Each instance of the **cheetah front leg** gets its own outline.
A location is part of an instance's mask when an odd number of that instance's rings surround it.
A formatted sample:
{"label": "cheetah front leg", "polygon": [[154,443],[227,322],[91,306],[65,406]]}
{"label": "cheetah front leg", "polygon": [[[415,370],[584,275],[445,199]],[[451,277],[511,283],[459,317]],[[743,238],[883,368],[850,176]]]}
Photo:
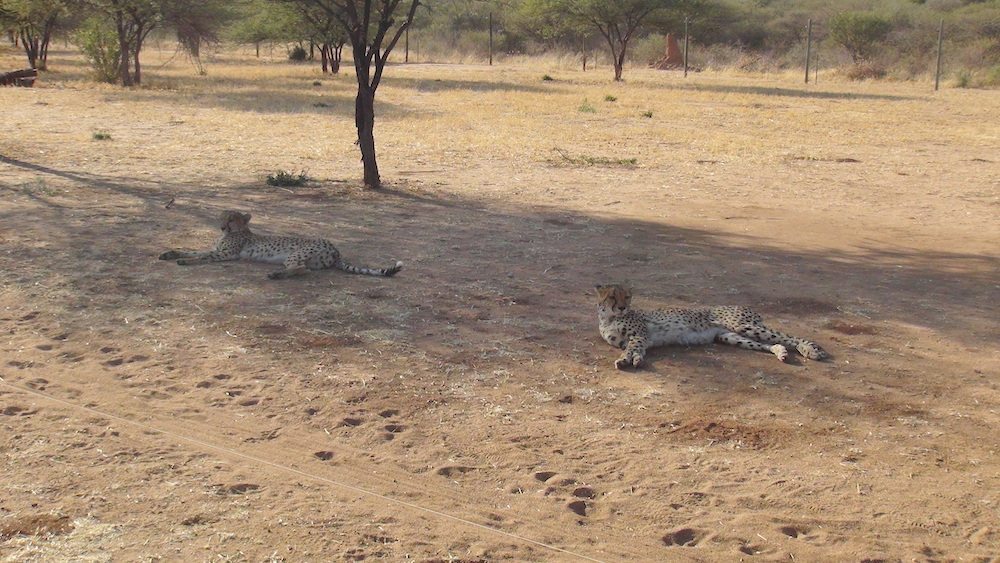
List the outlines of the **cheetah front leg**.
{"label": "cheetah front leg", "polygon": [[170,260],[199,258],[208,254],[213,251],[191,251],[171,250],[162,253],[159,257],[159,260]]}
{"label": "cheetah front leg", "polygon": [[615,361],[615,368],[622,370],[630,366],[633,367],[638,367],[643,360],[647,346],[647,339],[642,336],[634,336],[629,338],[624,351],[620,358]]}
{"label": "cheetah front leg", "polygon": [[159,257],[160,260],[176,260],[177,265],[191,265],[225,261],[231,261],[239,258],[239,254],[225,254],[214,251],[197,252],[172,250],[162,253]]}
{"label": "cheetah front leg", "polygon": [[784,345],[778,344],[768,345],[743,336],[734,332],[724,332],[716,336],[716,341],[726,344],[746,349],[773,353],[780,361],[785,362],[788,356],[788,352]]}

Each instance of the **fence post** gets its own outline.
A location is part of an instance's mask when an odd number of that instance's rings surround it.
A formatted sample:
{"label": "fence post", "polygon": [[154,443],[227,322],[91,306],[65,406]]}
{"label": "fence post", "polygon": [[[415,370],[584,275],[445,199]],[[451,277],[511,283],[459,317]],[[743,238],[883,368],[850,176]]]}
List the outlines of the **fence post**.
{"label": "fence post", "polygon": [[489,14],[489,65],[493,65],[493,15],[491,11]]}
{"label": "fence post", "polygon": [[684,27],[684,51],[683,55],[684,63],[684,77],[686,78],[688,75],[688,53],[689,45],[688,26],[689,20],[688,16],[685,16]]}
{"label": "fence post", "polygon": [[814,84],[818,84],[818,72],[820,64],[819,63],[820,60],[819,55],[819,48],[817,47],[815,58],[814,71]]}
{"label": "fence post", "polygon": [[938,91],[939,87],[939,81],[941,69],[942,51],[944,21],[942,17],[940,24],[938,38],[938,43],[935,78],[935,91]]}
{"label": "fence post", "polygon": [[805,83],[808,84],[809,82],[810,60],[811,58],[811,43],[812,21],[810,17],[807,24],[807,46],[805,62]]}

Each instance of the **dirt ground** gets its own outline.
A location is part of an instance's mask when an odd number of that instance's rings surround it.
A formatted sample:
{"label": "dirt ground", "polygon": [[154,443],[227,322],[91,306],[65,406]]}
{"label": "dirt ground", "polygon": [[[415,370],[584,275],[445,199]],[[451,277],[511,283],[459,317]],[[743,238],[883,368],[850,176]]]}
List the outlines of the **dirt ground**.
{"label": "dirt ground", "polygon": [[[1000,356],[996,337],[1000,306],[1000,95],[949,88],[934,94],[926,84],[798,84],[798,78],[627,71],[625,84],[610,84],[610,70],[584,73],[559,67],[412,65],[391,67],[378,98],[377,138],[386,190],[364,192],[354,139],[352,76],[322,77],[317,69],[231,53],[209,60],[203,77],[172,52],[149,52],[143,90],[92,85],[72,53],[57,51],[35,89],[0,88],[0,516],[0,557],[9,560],[371,561],[1000,561]],[[821,364],[718,346],[658,349],[640,371],[615,371],[615,351],[597,336],[594,283],[630,282],[640,307],[746,304],[772,325],[822,344],[834,358]],[[166,248],[207,248],[219,232],[214,218],[224,208],[250,211],[258,232],[327,236],[354,263],[383,267],[403,259],[405,270],[389,280],[322,271],[295,280],[267,280],[268,265],[237,263],[184,267],[155,259]],[[268,188],[262,179],[280,168],[314,178],[305,188]],[[2,68],[23,66],[16,52],[0,52]]]}

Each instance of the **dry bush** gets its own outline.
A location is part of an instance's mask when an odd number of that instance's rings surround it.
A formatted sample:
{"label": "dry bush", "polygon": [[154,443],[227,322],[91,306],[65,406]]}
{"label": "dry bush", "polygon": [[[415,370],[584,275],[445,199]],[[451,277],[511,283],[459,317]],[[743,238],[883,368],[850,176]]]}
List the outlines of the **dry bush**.
{"label": "dry bush", "polygon": [[885,78],[887,74],[885,69],[873,64],[863,63],[859,64],[838,68],[838,74],[852,81],[875,80]]}

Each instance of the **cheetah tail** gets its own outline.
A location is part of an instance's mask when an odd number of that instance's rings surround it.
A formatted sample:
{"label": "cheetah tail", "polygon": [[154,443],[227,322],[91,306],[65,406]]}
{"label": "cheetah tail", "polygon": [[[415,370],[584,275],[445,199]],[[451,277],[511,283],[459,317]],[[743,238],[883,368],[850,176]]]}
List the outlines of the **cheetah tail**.
{"label": "cheetah tail", "polygon": [[349,273],[374,276],[391,277],[401,270],[403,265],[402,261],[397,261],[393,266],[386,268],[370,268],[355,266],[347,263],[339,259],[334,265],[334,267],[341,270]]}

